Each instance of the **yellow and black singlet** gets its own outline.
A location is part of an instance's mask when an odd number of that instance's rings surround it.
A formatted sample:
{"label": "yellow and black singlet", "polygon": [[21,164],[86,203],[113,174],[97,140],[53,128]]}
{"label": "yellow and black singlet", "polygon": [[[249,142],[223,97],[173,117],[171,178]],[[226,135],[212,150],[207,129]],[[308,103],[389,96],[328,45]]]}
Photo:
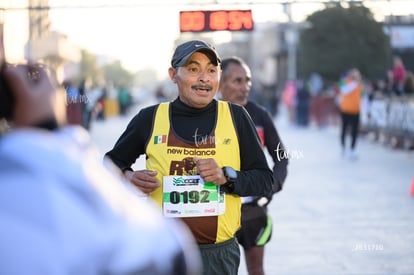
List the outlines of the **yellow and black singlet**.
{"label": "yellow and black singlet", "polygon": [[[239,142],[228,102],[218,101],[217,106],[217,118],[215,124],[211,133],[203,136],[195,132],[193,141],[186,140],[179,136],[171,125],[170,108],[170,103],[161,103],[156,110],[153,123],[153,128],[145,150],[147,158],[146,165],[148,170],[154,170],[158,172],[157,178],[163,185],[163,177],[176,175],[185,176],[189,176],[197,173],[193,159],[194,155],[200,158],[214,158],[220,167],[226,166],[230,166],[237,170],[240,170],[240,155]],[[211,244],[223,242],[233,237],[240,226],[240,216],[241,200],[238,195],[230,194],[225,194],[225,200],[226,208],[224,214],[212,216],[185,217],[181,219],[185,222],[192,232],[198,244]],[[162,186],[150,195],[162,208],[163,205],[163,189]]]}
{"label": "yellow and black singlet", "polygon": [[[111,150],[104,154],[122,171],[135,171],[132,167],[136,160],[142,156],[146,156],[148,169],[156,170],[160,179],[166,177],[170,179],[175,177],[188,179],[195,176],[187,176],[195,173],[193,159],[194,155],[204,158],[214,157],[220,166],[230,166],[240,171],[233,190],[227,190],[226,201],[225,215],[214,216],[183,218],[194,234],[199,244],[212,244],[220,242],[234,236],[234,232],[239,228],[240,217],[239,196],[271,196],[273,179],[273,174],[268,165],[252,120],[246,110],[241,105],[214,100],[204,108],[194,108],[185,104],[178,96],[175,100],[161,105],[157,104],[142,108],[132,119]],[[161,188],[152,195],[162,207],[166,203],[166,197]],[[170,187],[176,182],[167,180],[166,187]],[[162,211],[165,215],[167,210],[165,206]],[[165,190],[171,195],[175,191]],[[137,171],[145,167],[137,167]],[[193,195],[192,199],[199,199]]]}

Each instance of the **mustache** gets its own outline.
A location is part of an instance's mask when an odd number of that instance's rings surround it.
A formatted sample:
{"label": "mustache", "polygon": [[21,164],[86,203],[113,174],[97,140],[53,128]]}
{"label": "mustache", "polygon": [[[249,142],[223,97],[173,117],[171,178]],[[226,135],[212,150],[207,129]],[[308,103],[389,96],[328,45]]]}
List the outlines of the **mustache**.
{"label": "mustache", "polygon": [[212,86],[207,84],[206,85],[202,85],[198,84],[196,85],[192,85],[191,88],[194,89],[201,89],[208,90],[212,90]]}

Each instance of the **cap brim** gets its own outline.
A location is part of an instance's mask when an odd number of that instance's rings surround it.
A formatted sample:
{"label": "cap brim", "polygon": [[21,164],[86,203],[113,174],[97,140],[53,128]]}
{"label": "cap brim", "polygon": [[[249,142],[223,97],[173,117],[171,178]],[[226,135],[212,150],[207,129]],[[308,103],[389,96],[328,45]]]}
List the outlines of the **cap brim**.
{"label": "cap brim", "polygon": [[175,63],[175,67],[181,67],[185,65],[190,57],[196,52],[201,52],[209,56],[210,60],[216,66],[218,66],[220,63],[221,62],[216,52],[211,49],[212,48],[204,47],[200,47],[185,56],[176,64]]}

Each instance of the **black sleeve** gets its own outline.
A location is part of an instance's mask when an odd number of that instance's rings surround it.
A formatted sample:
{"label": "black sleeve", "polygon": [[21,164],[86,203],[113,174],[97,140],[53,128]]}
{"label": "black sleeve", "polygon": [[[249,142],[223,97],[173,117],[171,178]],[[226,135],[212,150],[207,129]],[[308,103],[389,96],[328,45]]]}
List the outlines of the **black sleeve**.
{"label": "black sleeve", "polygon": [[132,170],[131,167],[139,157],[145,153],[146,144],[152,130],[152,122],[156,106],[151,106],[141,110],[130,122],[115,144],[112,150],[111,150],[104,155],[109,158],[123,171],[128,170]]}
{"label": "black sleeve", "polygon": [[273,193],[280,192],[278,191],[282,190],[283,184],[287,176],[288,159],[285,147],[275,126],[270,114],[266,111],[264,111],[263,116],[264,140],[265,138],[264,144],[269,153],[272,158],[274,163],[273,168],[274,184],[273,189]]}
{"label": "black sleeve", "polygon": [[233,193],[237,194],[240,196],[264,196],[268,197],[272,190],[273,178],[272,171],[269,169],[266,158],[262,149],[260,141],[253,122],[244,107],[238,106],[240,105],[230,104],[236,126],[236,130],[239,138],[240,152],[241,168],[234,186]]}

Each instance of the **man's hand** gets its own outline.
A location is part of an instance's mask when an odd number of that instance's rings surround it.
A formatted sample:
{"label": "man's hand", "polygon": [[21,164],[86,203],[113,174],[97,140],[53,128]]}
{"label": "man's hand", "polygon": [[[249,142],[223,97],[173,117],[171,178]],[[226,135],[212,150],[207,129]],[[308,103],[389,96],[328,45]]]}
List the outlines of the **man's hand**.
{"label": "man's hand", "polygon": [[160,184],[156,177],[157,173],[156,171],[147,170],[131,171],[128,170],[124,172],[125,177],[134,185],[139,188],[142,192],[148,195],[150,194],[158,188],[160,187]]}
{"label": "man's hand", "polygon": [[199,173],[205,182],[211,182],[217,185],[222,185],[226,183],[227,181],[224,175],[222,168],[218,166],[217,162],[212,158],[208,158],[204,159],[196,157],[194,157],[194,161],[196,162]]}
{"label": "man's hand", "polygon": [[36,65],[7,65],[3,73],[11,93],[13,94],[15,104],[12,119],[14,127],[29,127],[34,126],[45,121],[55,120],[61,126],[66,120],[65,94],[63,89],[59,89],[55,79],[51,74],[51,72],[43,66],[34,64]]}

